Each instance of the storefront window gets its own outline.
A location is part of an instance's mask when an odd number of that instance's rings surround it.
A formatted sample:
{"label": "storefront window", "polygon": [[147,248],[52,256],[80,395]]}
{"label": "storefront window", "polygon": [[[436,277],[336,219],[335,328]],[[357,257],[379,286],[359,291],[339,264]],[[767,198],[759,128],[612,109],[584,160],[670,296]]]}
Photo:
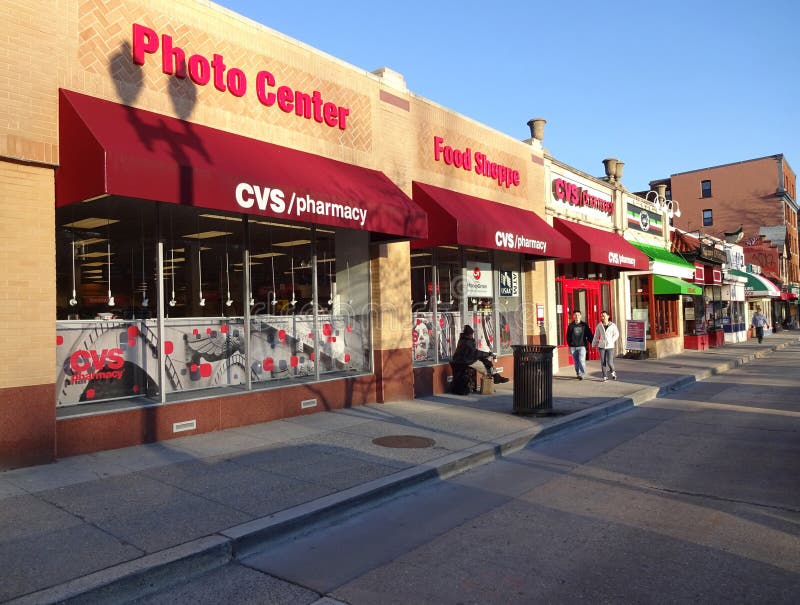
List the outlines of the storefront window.
{"label": "storefront window", "polygon": [[434,295],[433,277],[435,252],[432,248],[422,250],[412,250],[411,256],[412,330],[412,353],[414,362],[433,362],[436,358],[436,342],[434,326],[434,309],[436,296],[441,296],[441,289]]}
{"label": "storefront window", "polygon": [[498,277],[497,281],[498,295],[498,319],[499,333],[497,353],[506,355],[513,354],[512,344],[524,343],[524,320],[522,298],[522,276],[519,256],[513,253],[498,251],[495,255]]}
{"label": "storefront window", "polygon": [[508,354],[513,352],[511,345],[524,343],[524,324],[520,258],[518,254],[452,246],[442,246],[434,248],[413,249],[411,253],[412,356],[415,363],[432,363],[450,360],[463,325],[470,322],[475,331],[476,344],[482,350]]}
{"label": "storefront window", "polygon": [[441,246],[436,249],[436,263],[438,283],[438,293],[437,304],[438,316],[436,322],[438,326],[437,337],[439,360],[445,361],[450,359],[455,348],[463,324],[460,311],[464,295],[464,284],[461,271],[461,252],[457,246]]}
{"label": "storefront window", "polygon": [[497,332],[494,315],[495,305],[495,280],[493,276],[492,254],[490,250],[471,248],[465,248],[465,267],[463,271],[463,277],[465,285],[465,295],[467,299],[468,321],[475,331],[475,339],[478,349],[489,352],[494,350]]}
{"label": "storefront window", "polygon": [[720,286],[705,285],[704,290],[705,315],[708,331],[711,332],[722,330],[723,304],[721,290]]}
{"label": "storefront window", "polygon": [[[181,206],[104,198],[98,201],[58,209],[58,320],[59,381],[64,387],[58,398],[59,405],[146,395],[150,397],[217,387],[247,388],[251,384],[340,372],[371,370],[368,233],[276,222]],[[158,238],[163,247],[163,348],[159,343],[156,297],[158,278]],[[162,390],[157,387],[162,357],[166,376]],[[245,322],[246,311],[251,316],[249,327]],[[245,265],[246,249],[251,263]]]}

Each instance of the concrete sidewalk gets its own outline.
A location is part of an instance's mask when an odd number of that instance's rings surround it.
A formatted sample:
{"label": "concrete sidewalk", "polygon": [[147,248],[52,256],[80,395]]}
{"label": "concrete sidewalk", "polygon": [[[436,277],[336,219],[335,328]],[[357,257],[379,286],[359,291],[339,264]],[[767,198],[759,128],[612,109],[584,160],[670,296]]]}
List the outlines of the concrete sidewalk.
{"label": "concrete sidewalk", "polygon": [[[512,416],[513,383],[499,386],[495,395],[459,397],[447,395],[322,413],[146,445],[69,458],[48,465],[0,472],[0,602],[24,603],[81,602],[122,602],[223,564],[269,539],[331,514],[428,478],[449,476],[554,435],[596,422],[663,394],[799,342],[798,331],[785,331],[767,337],[761,346],[754,341],[701,352],[689,352],[659,360],[617,360],[618,381],[600,382],[598,362],[590,362],[587,380],[578,381],[569,367],[554,376],[554,415],[543,417]],[[388,436],[386,446],[373,442]]]}

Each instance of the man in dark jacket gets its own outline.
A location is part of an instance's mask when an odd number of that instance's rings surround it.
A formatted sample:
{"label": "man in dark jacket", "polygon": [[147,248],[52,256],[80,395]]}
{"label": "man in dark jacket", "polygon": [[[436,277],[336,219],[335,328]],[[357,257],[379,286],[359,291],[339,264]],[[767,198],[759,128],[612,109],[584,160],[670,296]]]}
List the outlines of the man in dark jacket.
{"label": "man in dark jacket", "polygon": [[583,380],[586,369],[585,369],[587,346],[590,345],[593,339],[593,335],[591,330],[587,323],[581,320],[582,315],[580,311],[573,312],[573,320],[568,327],[566,337],[566,343],[569,347],[574,363],[576,373],[578,380]]}
{"label": "man in dark jacket", "polygon": [[452,357],[452,363],[469,365],[484,375],[492,376],[493,380],[495,384],[506,383],[509,379],[500,375],[495,370],[492,363],[492,353],[484,351],[478,349],[474,337],[474,331],[471,326],[465,325],[458,342]]}

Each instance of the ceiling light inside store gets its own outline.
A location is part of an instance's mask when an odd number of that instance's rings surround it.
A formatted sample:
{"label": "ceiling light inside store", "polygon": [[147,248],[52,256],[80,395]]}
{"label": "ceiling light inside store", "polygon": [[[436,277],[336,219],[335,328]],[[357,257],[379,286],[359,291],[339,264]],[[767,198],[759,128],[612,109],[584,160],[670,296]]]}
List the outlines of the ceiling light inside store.
{"label": "ceiling light inside store", "polygon": [[99,227],[106,226],[119,222],[120,220],[104,218],[96,218],[87,218],[62,225],[63,227],[67,227],[81,229],[94,229]]}
{"label": "ceiling light inside store", "polygon": [[311,230],[306,226],[295,225],[289,224],[284,224],[266,221],[261,221],[258,220],[254,221],[250,221],[250,224],[257,225],[272,227],[284,228],[293,229],[298,229],[307,231]]}
{"label": "ceiling light inside store", "polygon": [[98,267],[105,266],[106,263],[102,262],[91,262],[89,263],[84,263],[83,262],[82,267]]}
{"label": "ceiling light inside store", "polygon": [[416,253],[414,254],[410,254],[411,258],[422,257],[427,257],[431,256],[431,253]]}
{"label": "ceiling light inside store", "polygon": [[206,239],[232,235],[232,232],[227,232],[219,231],[211,230],[213,231],[208,231],[184,235],[180,237],[190,239]]}
{"label": "ceiling light inside store", "polygon": [[[267,252],[269,253],[264,253],[254,254],[250,256],[251,259],[258,258],[268,258],[286,255],[284,253],[274,252]],[[243,263],[237,263],[240,265]]]}
{"label": "ceiling light inside store", "polygon": [[[101,252],[93,252],[77,255],[77,257],[82,259],[89,258],[104,258],[108,256],[108,252]],[[115,253],[111,253],[112,255]]]}
{"label": "ceiling light inside store", "polygon": [[225,220],[235,222],[242,222],[242,219],[238,217],[227,216],[211,214],[201,214],[198,216],[205,218],[221,220]]}
{"label": "ceiling light inside store", "polygon": [[301,239],[299,240],[294,240],[285,242],[275,243],[274,242],[273,246],[280,247],[289,247],[308,244],[312,243],[307,239]]}
{"label": "ceiling light inside store", "polygon": [[108,240],[105,238],[100,238],[96,237],[94,238],[90,238],[83,240],[76,240],[76,246],[85,247],[93,244],[106,242]]}

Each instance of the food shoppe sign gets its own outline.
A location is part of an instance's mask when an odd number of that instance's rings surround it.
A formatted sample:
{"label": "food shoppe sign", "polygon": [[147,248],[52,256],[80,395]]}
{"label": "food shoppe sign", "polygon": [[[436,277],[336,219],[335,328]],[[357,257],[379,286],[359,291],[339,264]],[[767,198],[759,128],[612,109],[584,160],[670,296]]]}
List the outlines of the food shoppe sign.
{"label": "food shoppe sign", "polygon": [[162,72],[166,75],[181,79],[189,78],[197,86],[213,85],[216,90],[240,98],[253,97],[262,105],[268,108],[276,108],[281,111],[331,128],[346,129],[350,109],[324,98],[319,90],[312,91],[295,89],[288,85],[279,83],[274,74],[267,70],[261,70],[253,74],[246,74],[242,69],[227,64],[223,55],[212,52],[210,57],[203,54],[192,54],[192,50],[175,45],[172,37],[140,24],[133,24],[132,39],[132,59],[134,64],[144,66],[147,62],[160,61]]}
{"label": "food shoppe sign", "polygon": [[492,161],[486,154],[480,151],[474,151],[469,147],[461,149],[445,144],[443,137],[434,136],[433,143],[433,154],[434,160],[457,169],[462,169],[468,172],[473,171],[477,174],[492,180],[499,186],[507,188],[518,187],[521,181],[520,171],[511,167]]}

